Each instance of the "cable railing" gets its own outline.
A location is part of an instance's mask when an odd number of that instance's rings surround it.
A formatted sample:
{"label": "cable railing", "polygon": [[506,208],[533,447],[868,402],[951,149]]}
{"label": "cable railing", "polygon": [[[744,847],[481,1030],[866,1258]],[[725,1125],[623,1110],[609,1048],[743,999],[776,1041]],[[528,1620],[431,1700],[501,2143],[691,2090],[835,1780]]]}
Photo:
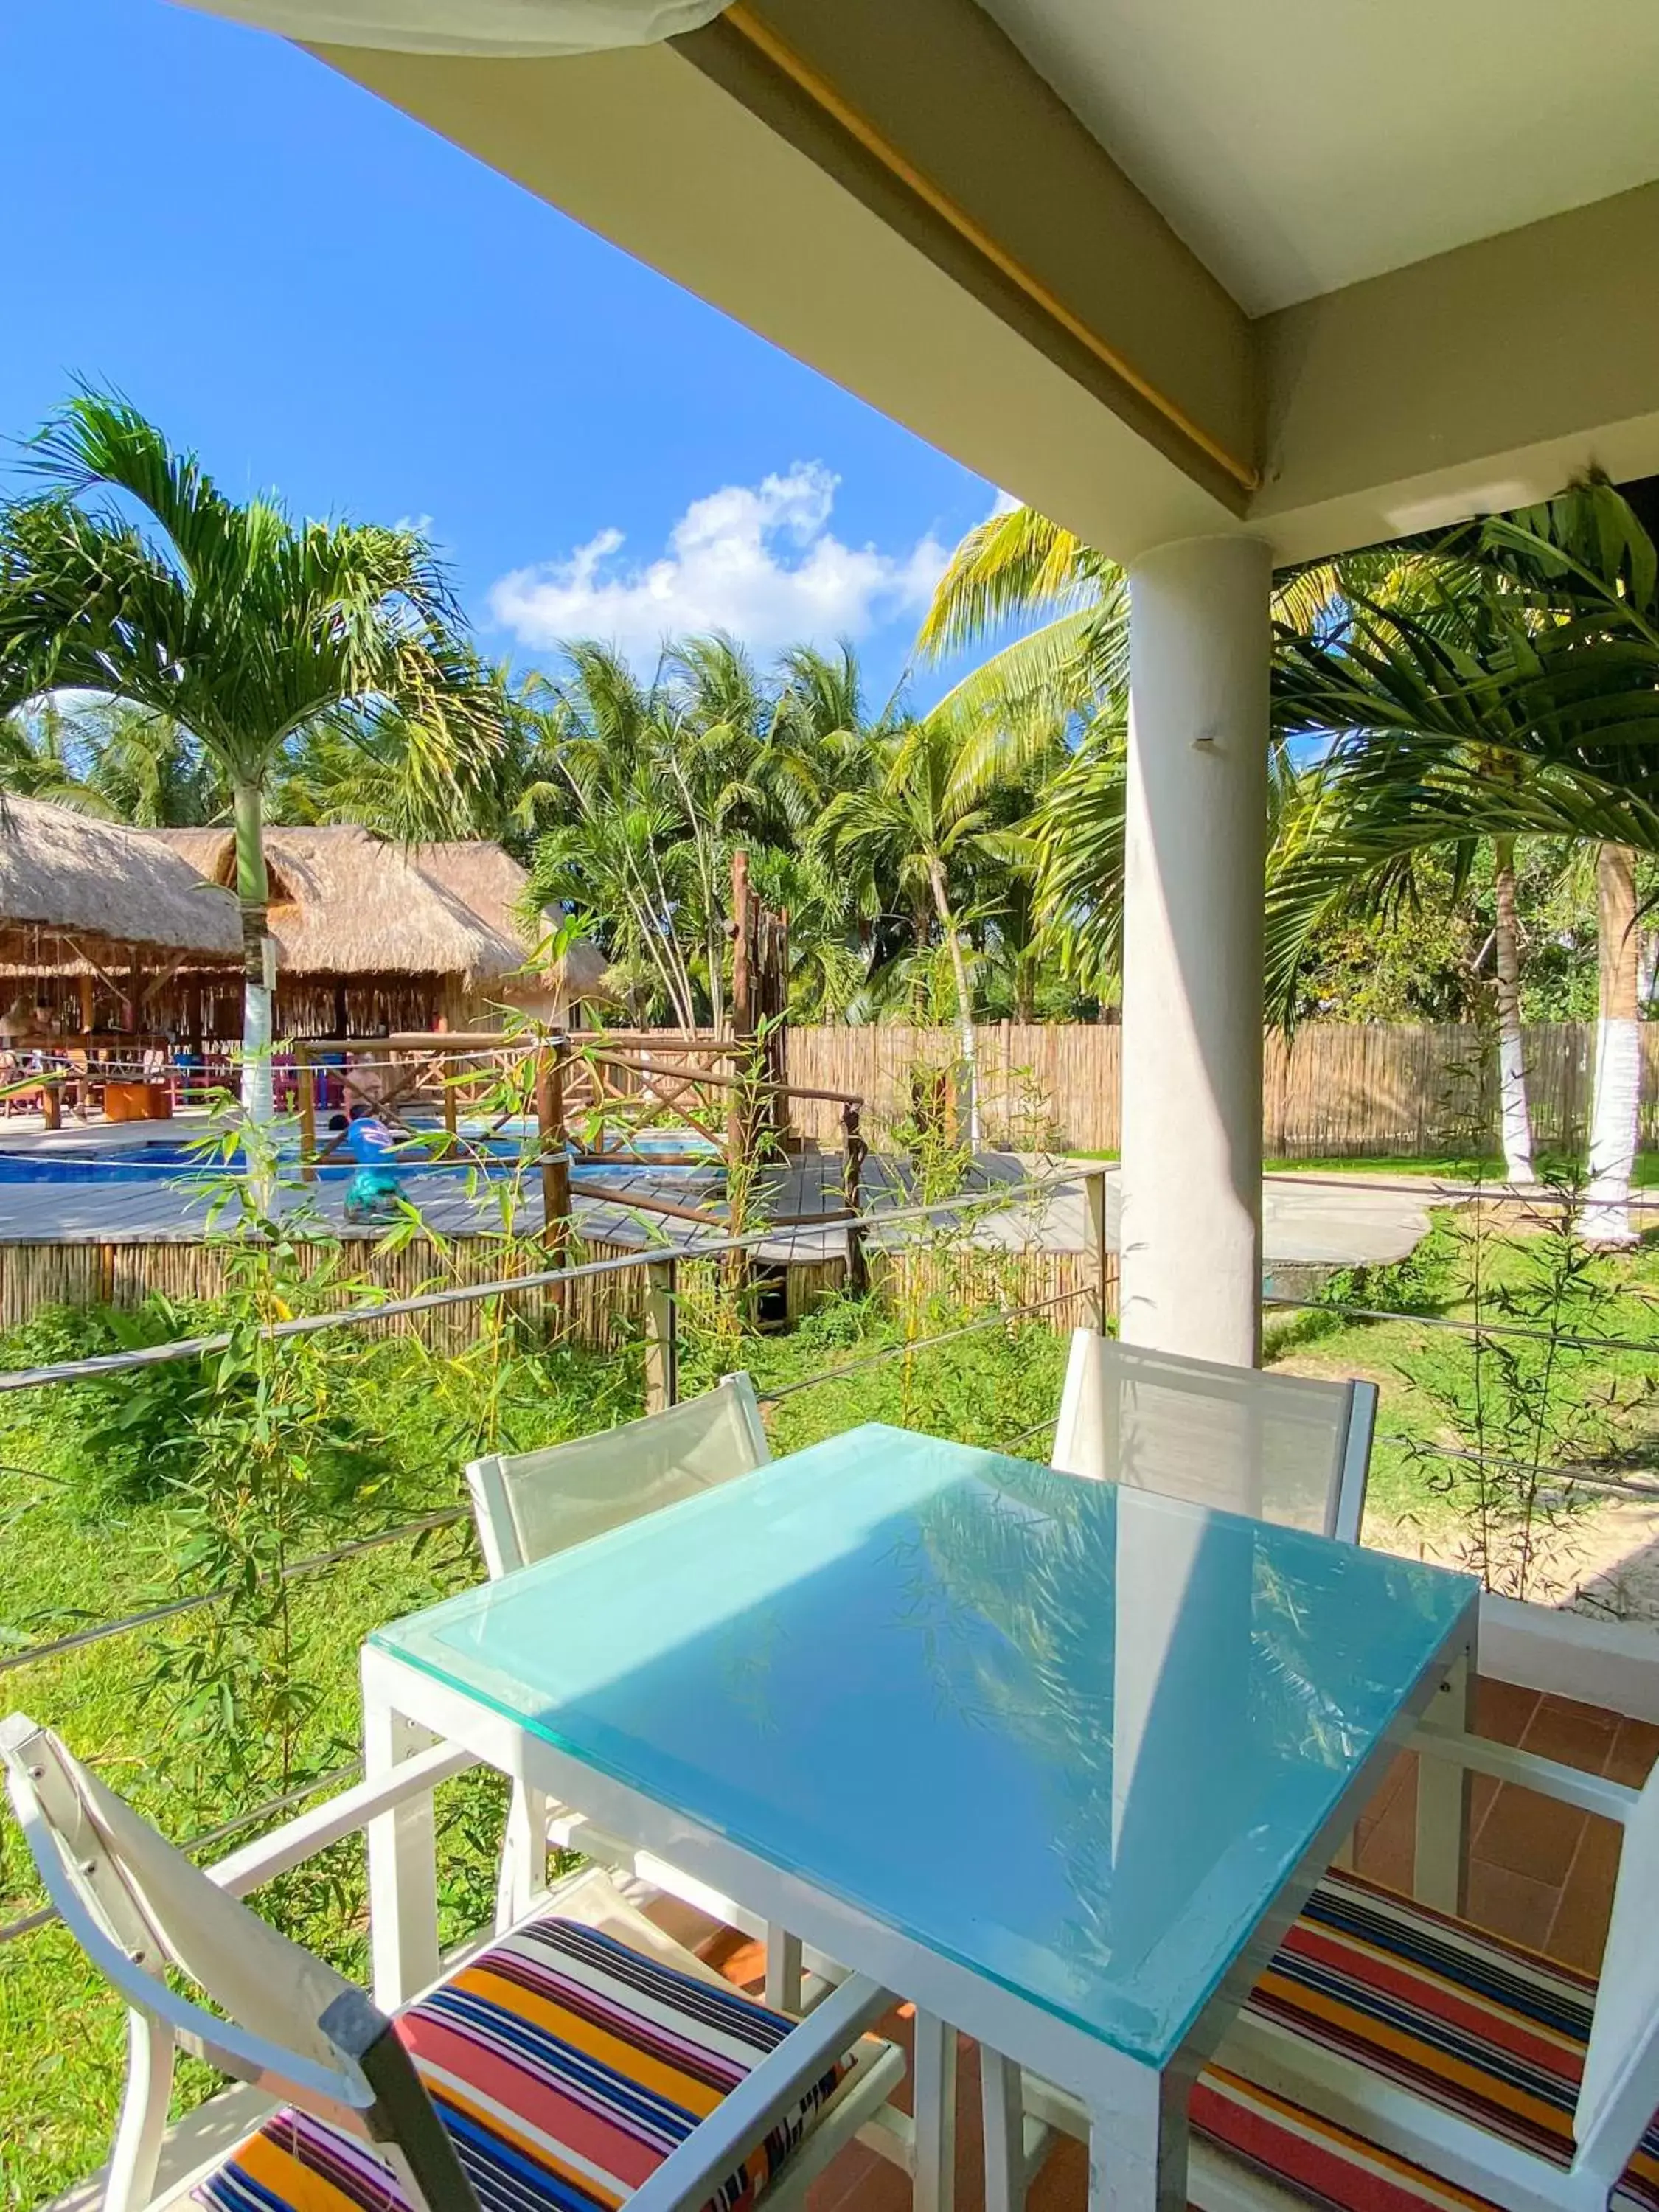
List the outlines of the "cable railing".
{"label": "cable railing", "polygon": [[[271,1323],[258,1333],[270,1342],[362,1327],[637,1270],[656,1279],[643,1338],[647,1395],[672,1404],[678,1396],[677,1340],[681,1296],[675,1273],[681,1262],[745,1255],[777,1237],[763,1227],[738,1237],[702,1237],[678,1243],[663,1240],[634,1252],[395,1299],[372,1299],[337,1310]],[[1085,1307],[1097,1327],[1105,1325],[1111,1297],[1110,1261],[1103,1234],[1096,1241],[1094,1283],[999,1305],[994,1311],[947,1328],[907,1335],[857,1360],[836,1362],[811,1375],[757,1393],[768,1407],[984,1333],[1038,1321],[1064,1307]],[[240,1585],[192,1592],[0,1655],[0,1675],[9,1675],[224,1604],[240,1593]],[[1041,1177],[876,1212],[862,1218],[866,1233],[945,1225],[1018,1205],[1041,1206],[1062,1192],[1075,1193],[1085,1178],[1074,1174]],[[0,1390],[61,1388],[209,1355],[231,1344],[230,1332],[219,1333],[0,1374]],[[459,1504],[409,1519],[283,1565],[267,1579],[295,1582],[395,1544],[411,1542],[469,1520],[468,1508]],[[201,1850],[350,1780],[359,1769],[355,1761],[244,1809],[196,1837],[185,1848]],[[0,1925],[0,1948],[49,1925],[56,1914],[46,1905]],[[1027,1443],[1051,1425],[1051,1416],[988,1440],[994,1449]],[[1097,1193],[1089,1217],[1103,1223],[1103,1204]],[[653,1318],[667,1340],[653,1342]]]}
{"label": "cable railing", "polygon": [[1476,1339],[1504,1337],[1543,1343],[1563,1350],[1626,1352],[1659,1356],[1659,1338],[1643,1340],[1609,1335],[1586,1337],[1524,1323],[1364,1306],[1335,1299],[1301,1298],[1267,1293],[1263,1298],[1264,1307],[1326,1314],[1345,1319],[1381,1323],[1401,1322],[1425,1328],[1460,1334]]}
{"label": "cable railing", "polygon": [[[825,1217],[822,1232],[805,1222],[764,1224],[738,1235],[672,1237],[642,1214],[636,1226],[656,1240],[629,1252],[395,1298],[377,1298],[266,1325],[258,1332],[265,1341],[279,1341],[345,1328],[375,1325],[484,1301],[585,1282],[651,1267],[757,1252],[768,1246],[802,1249],[808,1238],[835,1230],[878,1244],[884,1231],[976,1214],[984,1215],[1083,1188],[1089,1200],[1096,1261],[1104,1283],[1109,1273],[1103,1223],[1103,1168],[1026,1179],[904,1206],[870,1208],[853,1224],[841,1216]],[[106,1378],[130,1370],[210,1355],[229,1347],[231,1333],[219,1333],[0,1372],[0,1392]]]}
{"label": "cable railing", "polygon": [[[538,1293],[561,1294],[584,1282],[642,1272],[647,1288],[641,1337],[647,1412],[678,1401],[683,1265],[754,1256],[763,1247],[805,1243],[810,1230],[764,1224],[744,1233],[671,1236],[659,1223],[644,1222],[639,1249],[395,1297],[376,1297],[265,1324],[256,1334],[268,1343],[374,1327]],[[1076,1166],[963,1193],[867,1211],[854,1232],[878,1249],[902,1253],[925,1231],[963,1228],[1014,1207],[1029,1207],[1040,1228],[1042,1209],[1061,1196],[1086,1199],[1080,1225],[1088,1279],[1076,1286],[1012,1302],[948,1328],[912,1335],[757,1392],[768,1408],[997,1328],[1045,1320],[1068,1306],[1103,1329],[1109,1325],[1115,1271],[1107,1237],[1103,1166]],[[1659,1342],[1619,1335],[1589,1337],[1520,1323],[1267,1293],[1267,1308],[1455,1333],[1471,1339],[1503,1336],[1587,1352],[1659,1353]],[[235,1340],[228,1330],[0,1372],[0,1392],[69,1387],[217,1354]],[[225,1604],[236,1591],[220,1588],[193,1591],[0,1654],[0,1675],[9,1675]],[[1543,1466],[1385,1430],[1376,1441],[1417,1455],[1516,1471],[1534,1480],[1643,1501],[1659,1499],[1659,1485],[1629,1481],[1610,1468]],[[468,1509],[459,1504],[404,1520],[282,1565],[273,1578],[287,1582],[312,1577],[393,1545],[410,1543],[467,1522]],[[190,1848],[204,1849],[350,1778],[353,1765],[301,1784],[204,1832]],[[1052,1425],[1052,1414],[986,1441],[1004,1450],[1030,1443]],[[0,1926],[0,1946],[48,1923],[52,1914],[43,1908]]]}

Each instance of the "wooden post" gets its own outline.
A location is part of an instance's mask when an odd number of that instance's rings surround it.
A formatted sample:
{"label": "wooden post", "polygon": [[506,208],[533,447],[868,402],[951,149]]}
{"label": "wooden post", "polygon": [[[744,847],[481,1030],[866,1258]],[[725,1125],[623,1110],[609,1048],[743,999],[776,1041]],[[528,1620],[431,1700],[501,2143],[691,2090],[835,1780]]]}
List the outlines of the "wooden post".
{"label": "wooden post", "polygon": [[1085,1184],[1088,1206],[1091,1237],[1095,1261],[1096,1330],[1103,1336],[1107,1334],[1109,1317],[1109,1257],[1107,1235],[1106,1182],[1104,1170],[1096,1169],[1085,1175]]}
{"label": "wooden post", "polygon": [[455,1086],[451,1079],[451,1072],[446,1067],[441,1055],[439,1063],[442,1117],[447,1140],[447,1151],[452,1153],[458,1148],[458,1108]]}
{"label": "wooden post", "polygon": [[62,1126],[62,1103],[59,1083],[49,1074],[43,1081],[41,1091],[41,1108],[44,1127],[48,1130],[59,1130]]}
{"label": "wooden post", "polygon": [[751,898],[747,851],[740,849],[732,854],[731,867],[732,945],[733,948],[732,1027],[734,1037],[752,1037],[756,1026],[753,999]]}
{"label": "wooden post", "polygon": [[302,1182],[313,1185],[319,1180],[316,1164],[317,1137],[315,1103],[315,1077],[309,1056],[309,1048],[304,1042],[296,1041],[294,1047],[296,1089],[300,1124],[300,1154]]}
{"label": "wooden post", "polygon": [[84,1034],[91,1034],[95,1025],[94,984],[91,972],[84,972],[78,977],[81,1030]]}
{"label": "wooden post", "polygon": [[850,1293],[860,1295],[867,1290],[869,1279],[861,1204],[861,1170],[867,1149],[861,1137],[860,1107],[850,1100],[842,1109],[845,1148],[843,1178],[843,1201],[852,1217],[848,1224],[848,1261],[847,1285]]}
{"label": "wooden post", "polygon": [[[735,1041],[751,1040],[755,1032],[752,981],[750,896],[747,852],[740,849],[732,854],[731,872],[732,967],[731,1030]],[[754,1102],[736,1088],[728,1094],[727,1131],[727,1169],[743,1169],[749,1164],[755,1136]],[[753,1054],[732,1062],[734,1072],[753,1071]]]}
{"label": "wooden post", "polygon": [[[542,1048],[537,1060],[535,1099],[538,1142],[544,1209],[544,1242],[551,1267],[564,1267],[568,1255],[571,1201],[569,1165],[563,1114],[563,1064],[567,1048],[562,1041],[552,1048]],[[568,1285],[553,1285],[551,1303],[562,1317],[567,1309]]]}
{"label": "wooden post", "polygon": [[673,1259],[647,1262],[644,1328],[645,1366],[644,1384],[646,1413],[653,1413],[668,1410],[678,1402],[678,1267]]}

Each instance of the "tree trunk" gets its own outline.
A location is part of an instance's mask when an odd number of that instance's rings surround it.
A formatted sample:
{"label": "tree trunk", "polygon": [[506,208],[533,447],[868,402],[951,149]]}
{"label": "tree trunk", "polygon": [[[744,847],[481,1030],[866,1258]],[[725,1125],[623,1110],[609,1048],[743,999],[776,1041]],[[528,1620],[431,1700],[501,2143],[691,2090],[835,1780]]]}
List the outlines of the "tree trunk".
{"label": "tree trunk", "polygon": [[1495,941],[1501,1127],[1506,1181],[1517,1185],[1533,1182],[1534,1175],[1521,1016],[1519,947],[1514,839],[1500,838],[1496,841],[1495,885],[1497,914]]}
{"label": "tree trunk", "polygon": [[1637,1242],[1627,1209],[1638,1138],[1641,1065],[1638,994],[1638,913],[1633,852],[1627,847],[1603,843],[1598,850],[1597,872],[1600,994],[1589,1180],[1581,1230],[1586,1243],[1620,1247]]}
{"label": "tree trunk", "polygon": [[258,785],[238,783],[233,792],[238,896],[240,908],[244,966],[244,1016],[240,1095],[244,1113],[253,1122],[267,1123],[275,1118],[271,1054],[273,1023],[272,994],[264,982],[264,945],[268,921],[269,880],[264,853],[262,795]]}
{"label": "tree trunk", "polygon": [[936,861],[930,864],[929,874],[936,909],[950,955],[957,998],[962,1055],[967,1075],[969,1099],[969,1146],[975,1155],[982,1147],[978,1062],[971,994],[959,934],[948,901],[942,866]]}

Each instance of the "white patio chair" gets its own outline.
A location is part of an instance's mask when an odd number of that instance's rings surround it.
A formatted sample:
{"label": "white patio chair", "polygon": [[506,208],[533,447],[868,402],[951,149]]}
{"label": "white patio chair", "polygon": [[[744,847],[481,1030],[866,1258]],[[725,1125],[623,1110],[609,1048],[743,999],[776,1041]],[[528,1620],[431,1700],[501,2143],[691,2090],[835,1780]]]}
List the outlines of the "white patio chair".
{"label": "white patio chair", "polygon": [[1378,1394],[1376,1385],[1362,1381],[1333,1382],[1238,1368],[1125,1345],[1084,1327],[1073,1332],[1051,1462],[1062,1472],[1146,1488],[1191,1502],[1358,1542],[1360,1530]]}
{"label": "white patio chair", "polygon": [[[205,1871],[194,1865],[30,1719],[14,1714],[0,1729],[10,1798],[52,1903],[88,1957],[129,2005],[129,2065],[102,2206],[109,2212],[179,2203],[189,2191],[211,2212],[374,2203],[397,2212],[478,2212],[479,2201],[536,2212],[626,2203],[629,2212],[698,2212],[753,2183],[769,2212],[787,2212],[903,2075],[902,2054],[867,2032],[891,2000],[871,1981],[851,1977],[802,2025],[756,2006],[629,1906],[596,1869],[543,1897],[535,1917],[465,1956],[392,2021],[353,1984],[240,1904],[238,1897],[473,1761],[447,1747],[410,1759],[392,1777],[349,1790]],[[157,2187],[174,2057],[184,2048],[280,2105],[228,2154]],[[195,1984],[216,2011],[178,1991],[178,1977]]]}
{"label": "white patio chair", "polygon": [[[694,1399],[611,1429],[520,1455],[493,1455],[468,1464],[465,1473],[482,1552],[494,1579],[766,1464],[770,1455],[752,1382],[738,1371]],[[640,1878],[754,1937],[767,1941],[767,2001],[791,2012],[801,2009],[800,1947],[706,1886],[608,1834],[575,1812],[540,1799],[515,1782],[509,1811],[498,1906],[498,1924],[507,1925],[523,1911],[538,1884],[546,1838]]]}
{"label": "white patio chair", "polygon": [[[495,1455],[469,1464],[465,1473],[485,1563],[495,1578],[768,1463],[769,1449],[751,1379],[741,1370],[671,1409],[585,1437],[517,1456]],[[548,1842],[573,1849],[765,1944],[765,2002],[782,2013],[801,2014],[844,1978],[843,1966],[685,1872],[514,1783],[496,1915],[501,1927],[522,1916],[538,1887]],[[937,2016],[918,2011],[913,2024],[915,2115],[884,2109],[866,2130],[866,2143],[914,2177],[917,2170],[919,2130],[948,2142],[954,2127],[955,2037]]]}
{"label": "white patio chair", "polygon": [[[1659,1766],[1640,1791],[1504,1745],[1424,1727],[1415,1740],[1419,1754],[1527,1789],[1622,1825],[1623,1844],[1601,1982],[1341,1870],[1320,1883],[1194,2089],[1188,2200],[1200,2212],[1285,2212],[1313,2198],[1333,2212],[1642,2212],[1659,2198]],[[1086,2116],[1076,2101],[982,2051],[988,2212],[1014,2212],[1054,2129],[1086,2139]]]}
{"label": "white patio chair", "polygon": [[493,1455],[468,1464],[465,1474],[485,1563],[492,1577],[505,1574],[766,1464],[770,1455],[752,1382],[739,1371],[672,1408],[594,1434],[514,1456]]}

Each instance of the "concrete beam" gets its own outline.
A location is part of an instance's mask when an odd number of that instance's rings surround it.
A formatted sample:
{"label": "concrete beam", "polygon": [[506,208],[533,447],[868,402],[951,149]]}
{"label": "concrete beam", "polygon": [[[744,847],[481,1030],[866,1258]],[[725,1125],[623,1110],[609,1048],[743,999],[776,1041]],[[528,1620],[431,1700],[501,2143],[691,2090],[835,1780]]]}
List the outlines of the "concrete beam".
{"label": "concrete beam", "polygon": [[[1122,559],[1175,537],[1236,528],[1247,495],[1239,483],[992,266],[965,274],[966,245],[921,203],[901,222],[890,201],[896,186],[821,117],[813,122],[755,55],[741,65],[769,85],[751,106],[724,82],[741,73],[724,25],[714,40],[698,33],[698,59],[666,46],[557,60],[470,60],[323,47],[321,58],[978,471]],[[1107,322],[1112,346],[1134,349],[1176,386],[1176,411],[1209,411],[1218,445],[1247,433],[1253,407],[1244,319],[1149,210],[1126,198],[1116,173],[1016,54],[1024,121],[1001,124],[1011,170],[1024,131],[1066,143],[1054,186],[1024,185],[1017,238],[1041,263],[1042,284],[1075,287],[1078,317],[1105,313],[1120,288],[1125,309]],[[1136,300],[1161,266],[1169,313]],[[939,0],[996,39],[1001,38],[969,0]],[[969,180],[931,140],[923,150],[963,191]],[[1068,242],[1042,258],[1039,230],[1064,227]]]}
{"label": "concrete beam", "polygon": [[1158,448],[1240,508],[1255,481],[1256,410],[1250,328],[1241,308],[974,0],[839,0],[830,9],[817,0],[741,0],[703,32],[678,42],[680,51],[817,162],[1063,369],[1079,378]]}
{"label": "concrete beam", "polygon": [[1246,531],[1267,541],[1278,562],[1315,556],[1550,494],[1590,461],[1621,478],[1659,471],[1659,289],[1644,280],[1659,258],[1659,183],[1537,222],[1251,322],[974,0],[738,0],[714,25],[676,45],[556,61],[484,61],[322,48],[323,58],[1123,562],[1175,538]]}
{"label": "concrete beam", "polygon": [[1265,482],[1251,515],[1281,560],[1314,556],[1548,496],[1591,462],[1620,479],[1659,471],[1659,290],[1647,275],[1659,262],[1659,185],[1656,183],[1467,246],[1267,316],[1257,326],[1264,411]]}

